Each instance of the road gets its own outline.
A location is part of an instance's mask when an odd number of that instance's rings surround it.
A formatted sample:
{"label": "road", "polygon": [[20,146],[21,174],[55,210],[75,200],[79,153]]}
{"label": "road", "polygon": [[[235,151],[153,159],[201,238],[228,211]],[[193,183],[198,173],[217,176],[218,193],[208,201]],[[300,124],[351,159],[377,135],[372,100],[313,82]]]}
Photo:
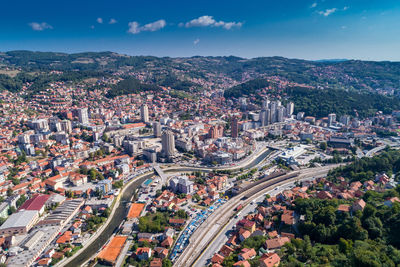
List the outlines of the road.
{"label": "road", "polygon": [[378,152],[384,149],[385,149],[386,145],[381,145],[383,146],[379,146],[372,149],[368,151],[365,155],[367,157],[371,157]]}
{"label": "road", "polygon": [[[152,171],[138,176],[131,180],[126,184],[117,198],[114,206],[108,219],[105,223],[89,240],[82,249],[78,250],[74,255],[58,263],[57,266],[63,266],[72,267],[79,266],[86,262],[87,260],[96,255],[97,251],[106,243],[113,233],[114,231],[121,223],[125,219],[126,209],[121,201],[122,197],[125,202],[130,200],[134,192],[141,184],[143,182],[154,174]],[[265,148],[266,149],[261,149],[259,153],[254,153],[254,155],[250,156],[248,160],[243,161],[239,165],[227,167],[231,169],[250,168],[255,167],[267,157],[271,153],[271,149]],[[162,170],[169,173],[176,172],[209,171],[218,170],[216,169],[198,167],[182,167],[177,165],[175,166],[166,168]]]}
{"label": "road", "polygon": [[126,256],[128,252],[128,250],[132,244],[133,241],[128,239],[128,240],[124,246],[119,256],[118,255],[117,261],[115,265],[117,267],[121,267],[123,264]]}
{"label": "road", "polygon": [[136,179],[131,180],[121,191],[116,200],[110,215],[104,225],[99,228],[96,232],[88,241],[83,248],[79,250],[72,256],[58,263],[57,266],[61,266],[74,267],[79,266],[95,255],[100,248],[107,242],[112,235],[114,231],[126,217],[126,208],[124,204],[125,201],[129,201],[137,188],[147,179],[152,176],[148,174],[144,174],[144,175],[136,177]]}
{"label": "road", "polygon": [[[180,256],[174,265],[175,266],[183,266],[181,267],[191,266],[195,263],[203,251],[221,231],[234,215],[235,209],[239,204],[246,205],[252,201],[265,194],[265,193],[278,186],[301,179],[306,178],[326,175],[330,169],[340,166],[336,164],[327,166],[309,169],[305,169],[297,172],[293,172],[283,176],[269,180],[263,183],[259,184],[248,190],[232,198],[214,213],[208,217],[208,218],[195,232],[190,239],[190,243],[185,250]],[[281,182],[284,176],[289,177],[296,173],[300,174],[296,177],[290,178]],[[246,196],[250,196],[245,200],[241,199]]]}
{"label": "road", "polygon": [[[269,194],[271,196],[275,196],[280,193],[293,187],[295,182],[291,181],[285,184],[280,186],[278,190],[273,189],[266,192],[253,200],[255,204],[249,204],[242,208],[240,215],[236,218],[232,218],[217,235],[212,241],[206,248],[194,264],[193,267],[202,266],[208,266],[213,255],[220,250],[223,245],[228,241],[230,232],[233,231],[233,227],[237,224],[239,220],[243,219],[246,215],[251,213],[255,213],[256,209],[258,205],[255,203],[262,202],[264,199],[266,194]],[[301,181],[310,180],[309,178],[304,178],[306,179],[301,179]]]}

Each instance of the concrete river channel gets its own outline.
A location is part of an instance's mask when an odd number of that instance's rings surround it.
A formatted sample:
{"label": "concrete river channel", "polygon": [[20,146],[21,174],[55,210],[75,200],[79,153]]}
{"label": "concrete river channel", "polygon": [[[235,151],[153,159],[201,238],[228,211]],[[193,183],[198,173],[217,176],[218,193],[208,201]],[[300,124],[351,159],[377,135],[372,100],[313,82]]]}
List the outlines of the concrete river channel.
{"label": "concrete river channel", "polygon": [[[71,267],[75,267],[81,265],[87,261],[101,249],[103,245],[107,242],[114,232],[121,224],[126,217],[128,209],[126,203],[131,201],[132,197],[135,193],[137,189],[141,186],[143,182],[155,175],[150,173],[132,182],[124,192],[120,200],[113,217],[112,217],[110,222],[96,239],[77,253],[79,253],[74,259],[64,266]],[[271,150],[267,150],[258,156],[248,164],[240,168],[246,169],[250,169],[256,166],[268,156],[271,152]],[[166,173],[179,172],[185,172],[202,171],[209,172],[209,170],[206,171],[201,168],[191,167],[178,167],[165,170]],[[236,170],[233,167],[232,170]]]}

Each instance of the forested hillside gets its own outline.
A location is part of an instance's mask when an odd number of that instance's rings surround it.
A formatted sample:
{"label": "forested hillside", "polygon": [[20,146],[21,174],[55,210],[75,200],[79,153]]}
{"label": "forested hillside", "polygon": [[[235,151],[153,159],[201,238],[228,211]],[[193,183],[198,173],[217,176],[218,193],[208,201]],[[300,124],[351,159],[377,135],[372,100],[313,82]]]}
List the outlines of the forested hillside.
{"label": "forested hillside", "polygon": [[[215,88],[227,88],[236,84],[257,78],[274,77],[291,82],[318,87],[337,89],[347,89],[365,91],[393,92],[398,93],[400,84],[400,62],[380,62],[349,60],[345,61],[329,61],[321,62],[292,59],[280,57],[264,57],[249,59],[234,57],[218,57],[162,58],[147,56],[130,56],[109,52],[92,52],[71,54],[47,52],[15,51],[0,53],[0,65],[16,68],[20,68],[24,72],[57,70],[64,71],[79,71],[84,70],[113,72],[122,70],[132,73],[141,73],[144,81],[166,86],[171,85],[185,89],[190,88],[195,88],[194,84],[200,87],[204,86],[205,82],[211,82],[215,84]],[[177,80],[184,82],[181,85]]]}
{"label": "forested hillside", "polygon": [[[367,191],[362,197],[366,204],[364,209],[352,212],[342,212],[337,210],[340,204],[352,206],[354,199],[326,199],[312,198],[295,200],[295,211],[299,214],[305,215],[304,221],[299,224],[298,230],[303,239],[294,239],[282,249],[282,265],[287,266],[335,266],[398,266],[400,262],[400,203],[396,202],[391,205],[386,205],[385,201],[390,198],[400,197],[400,185],[392,189],[386,189],[382,188],[381,192],[374,190]],[[380,155],[370,158],[362,158],[349,165],[336,169],[330,173],[329,179],[339,184],[337,177],[343,177],[349,182],[359,181],[363,183],[368,180],[374,180],[376,174],[385,172],[390,176],[398,173],[400,166],[400,152],[388,149]],[[322,185],[317,183],[316,188],[322,189]]]}

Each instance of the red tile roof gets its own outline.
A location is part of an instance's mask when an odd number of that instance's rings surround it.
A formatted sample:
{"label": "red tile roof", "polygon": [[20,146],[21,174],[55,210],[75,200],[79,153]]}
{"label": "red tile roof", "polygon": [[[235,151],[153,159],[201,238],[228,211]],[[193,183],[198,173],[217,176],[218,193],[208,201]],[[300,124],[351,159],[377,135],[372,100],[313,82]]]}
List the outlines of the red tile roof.
{"label": "red tile roof", "polygon": [[33,197],[25,202],[19,209],[22,210],[40,210],[45,204],[48,199],[49,199],[50,195],[39,195],[40,194],[33,196]]}

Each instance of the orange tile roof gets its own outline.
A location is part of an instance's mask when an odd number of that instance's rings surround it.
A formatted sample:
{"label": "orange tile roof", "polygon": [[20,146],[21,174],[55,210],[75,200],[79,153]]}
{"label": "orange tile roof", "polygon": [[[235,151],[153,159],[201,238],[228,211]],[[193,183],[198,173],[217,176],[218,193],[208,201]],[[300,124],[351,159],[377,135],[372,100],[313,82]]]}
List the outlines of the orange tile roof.
{"label": "orange tile roof", "polygon": [[139,217],[145,205],[146,204],[140,203],[133,203],[131,206],[127,217],[130,219]]}
{"label": "orange tile roof", "polygon": [[112,263],[114,263],[118,257],[128,237],[126,236],[116,236],[114,237],[113,237],[109,244],[107,244],[105,248],[99,253],[97,257],[105,261]]}

